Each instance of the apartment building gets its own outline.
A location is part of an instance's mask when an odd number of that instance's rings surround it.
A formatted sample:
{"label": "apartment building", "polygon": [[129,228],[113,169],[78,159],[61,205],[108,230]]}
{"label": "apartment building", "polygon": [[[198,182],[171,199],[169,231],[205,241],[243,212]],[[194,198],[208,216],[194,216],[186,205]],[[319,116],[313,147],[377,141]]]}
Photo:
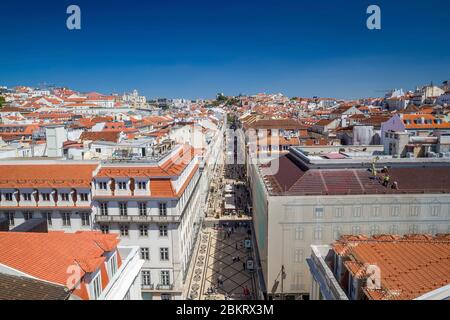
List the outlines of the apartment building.
{"label": "apartment building", "polygon": [[[249,168],[249,177],[252,195],[255,236],[261,263],[261,270],[268,296],[275,299],[282,298],[296,299],[308,294],[311,286],[311,278],[306,259],[312,245],[328,244],[338,239],[344,234],[397,234],[401,235],[423,233],[434,234],[450,232],[450,161],[446,159],[424,159],[426,166],[416,159],[396,159],[384,156],[375,156],[380,152],[368,147],[340,146],[333,152],[328,149],[324,152],[319,151],[315,152],[313,148],[291,148],[289,153],[267,164],[252,164]],[[372,163],[374,163],[376,170],[372,171]],[[388,184],[384,179],[389,174]]]}
{"label": "apartment building", "polygon": [[[99,232],[78,232],[74,233],[52,232],[0,232],[0,277],[16,277],[14,281],[21,281],[22,287],[13,289],[15,284],[7,288],[0,286],[0,290],[6,290],[10,293],[27,289],[22,285],[33,286],[39,286],[32,280],[44,282],[34,294],[46,295],[50,291],[54,298],[76,300],[142,300],[140,270],[143,263],[139,256],[139,248],[135,246],[119,246],[120,241],[116,235],[104,235]],[[16,299],[16,295],[9,298]],[[65,290],[66,296],[62,295]]]}
{"label": "apartment building", "polygon": [[16,226],[33,218],[46,218],[50,231],[64,231],[73,233],[79,231],[99,230],[106,234],[110,233],[119,234],[123,245],[140,246],[140,256],[145,262],[141,275],[144,299],[180,299],[191,257],[203,216],[202,206],[207,193],[208,178],[202,175],[203,166],[200,162],[198,151],[187,145],[175,147],[146,161],[105,162],[91,161],[7,161],[0,163],[0,216],[7,219],[11,227]]}
{"label": "apartment building", "polygon": [[378,235],[371,237],[362,235],[342,237],[331,245],[312,245],[311,256],[307,260],[313,280],[310,292],[310,300],[447,300],[450,295],[450,235],[439,235],[435,237],[424,234],[402,236],[392,235]]}
{"label": "apartment building", "polygon": [[201,175],[199,168],[199,162],[194,149],[189,146],[183,146],[174,149],[170,154],[153,163],[139,164],[104,164],[94,176],[92,184],[92,203],[96,226],[104,233],[115,233],[120,234],[123,244],[139,245],[141,252],[141,258],[145,261],[142,271],[142,282],[145,299],[181,299],[183,287],[202,217],[199,186]]}
{"label": "apartment building", "polygon": [[33,218],[47,218],[49,230],[60,230],[71,232],[82,230],[92,230],[93,223],[91,213],[91,184],[93,175],[99,164],[95,162],[31,161],[2,161],[0,165],[0,214],[7,218],[11,227],[18,225]]}

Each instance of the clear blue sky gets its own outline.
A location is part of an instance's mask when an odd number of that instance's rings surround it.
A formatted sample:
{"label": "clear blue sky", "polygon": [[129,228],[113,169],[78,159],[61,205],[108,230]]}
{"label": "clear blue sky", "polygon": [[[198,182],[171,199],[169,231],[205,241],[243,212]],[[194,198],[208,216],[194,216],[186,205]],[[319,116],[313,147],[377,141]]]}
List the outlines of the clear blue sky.
{"label": "clear blue sky", "polygon": [[[418,1],[396,0],[302,0],[282,1],[211,0],[155,1],[129,0],[125,1],[103,0],[48,0],[28,1],[2,1],[0,12],[0,85],[37,85],[43,82],[69,87],[83,91],[97,91],[105,93],[130,91],[135,88],[149,97],[213,97],[218,91],[230,95],[264,92],[281,92],[291,96],[332,96],[342,98],[383,95],[378,90],[401,87],[408,89],[432,81],[438,83],[450,78],[450,0],[422,0]],[[82,11],[82,31],[69,31],[66,27],[66,7],[71,4],[78,4]],[[369,4],[378,4],[382,11],[382,31],[371,31],[366,28],[366,10]]]}

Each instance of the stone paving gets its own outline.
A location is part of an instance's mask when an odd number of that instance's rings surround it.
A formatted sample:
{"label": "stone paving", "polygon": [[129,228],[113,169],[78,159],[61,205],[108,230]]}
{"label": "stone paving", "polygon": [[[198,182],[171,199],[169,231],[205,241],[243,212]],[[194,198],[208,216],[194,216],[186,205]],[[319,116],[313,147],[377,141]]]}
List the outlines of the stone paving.
{"label": "stone paving", "polygon": [[[244,247],[244,241],[248,236],[246,227],[236,228],[228,239],[225,229],[205,228],[202,232],[195,260],[195,266],[191,276],[190,284],[187,295],[188,298],[198,300],[220,300],[231,299],[235,300],[254,299],[255,288],[254,273],[244,270],[244,265],[248,257],[251,257],[252,252]],[[246,287],[251,295],[244,296],[244,290]],[[222,280],[222,285],[219,285],[218,280]],[[238,258],[233,262],[233,257]]]}

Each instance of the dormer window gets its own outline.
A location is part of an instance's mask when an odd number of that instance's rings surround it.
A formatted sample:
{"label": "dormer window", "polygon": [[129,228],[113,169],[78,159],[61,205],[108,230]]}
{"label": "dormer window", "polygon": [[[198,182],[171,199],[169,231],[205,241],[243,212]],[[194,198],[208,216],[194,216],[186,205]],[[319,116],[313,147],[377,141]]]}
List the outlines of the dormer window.
{"label": "dormer window", "polygon": [[64,201],[69,201],[69,194],[67,193],[62,193],[61,196],[61,200]]}
{"label": "dormer window", "polygon": [[24,193],[23,196],[23,200],[26,201],[31,201],[31,194],[29,193]]}
{"label": "dormer window", "polygon": [[141,190],[146,190],[147,188],[147,182],[138,182],[138,189]]}
{"label": "dormer window", "polygon": [[50,194],[48,193],[43,193],[42,196],[43,201],[50,201]]}
{"label": "dormer window", "polygon": [[107,182],[99,182],[98,185],[100,190],[107,190]]}
{"label": "dormer window", "polygon": [[13,197],[13,194],[11,193],[6,193],[4,194],[5,196],[5,201],[12,201]]}
{"label": "dormer window", "polygon": [[118,186],[119,190],[125,190],[127,189],[126,182],[118,182]]}

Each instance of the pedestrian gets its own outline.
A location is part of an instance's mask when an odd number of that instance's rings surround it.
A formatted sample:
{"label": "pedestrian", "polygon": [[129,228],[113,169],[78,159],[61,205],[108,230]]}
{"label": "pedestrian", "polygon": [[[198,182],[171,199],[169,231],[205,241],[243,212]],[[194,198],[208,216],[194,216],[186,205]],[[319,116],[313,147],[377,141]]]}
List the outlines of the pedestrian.
{"label": "pedestrian", "polygon": [[236,242],[235,247],[237,251],[238,249],[238,242]]}
{"label": "pedestrian", "polygon": [[246,269],[246,264],[247,263],[243,262],[243,271],[247,270]]}

